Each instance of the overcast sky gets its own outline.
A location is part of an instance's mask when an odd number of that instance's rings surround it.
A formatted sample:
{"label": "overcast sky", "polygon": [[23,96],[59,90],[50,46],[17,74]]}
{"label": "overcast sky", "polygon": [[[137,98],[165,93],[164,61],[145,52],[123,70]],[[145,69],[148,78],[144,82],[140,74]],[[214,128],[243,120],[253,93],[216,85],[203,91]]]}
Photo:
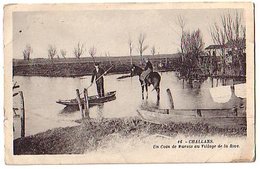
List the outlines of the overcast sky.
{"label": "overcast sky", "polygon": [[88,49],[94,45],[97,49],[97,56],[101,55],[104,56],[105,52],[109,52],[111,56],[116,56],[129,55],[128,39],[131,38],[134,44],[133,56],[138,54],[136,49],[138,36],[142,32],[146,34],[145,44],[150,46],[143,54],[151,54],[150,50],[153,45],[155,46],[157,53],[164,54],[176,53],[180,42],[180,29],[177,23],[177,16],[182,15],[186,20],[186,29],[192,31],[199,28],[202,32],[203,38],[206,46],[212,44],[209,29],[210,25],[215,22],[219,22],[220,15],[227,12],[234,12],[234,10],[213,9],[207,10],[208,9],[194,10],[191,9],[183,10],[170,9],[172,10],[141,10],[137,11],[123,10],[92,11],[50,12],[17,12],[13,14],[13,32],[14,58],[23,58],[22,52],[27,43],[32,46],[33,50],[32,58],[48,58],[47,52],[49,44],[55,45],[59,51],[64,48],[67,52],[67,57],[74,57],[72,52],[78,41],[86,45],[86,51],[83,56],[89,56]]}

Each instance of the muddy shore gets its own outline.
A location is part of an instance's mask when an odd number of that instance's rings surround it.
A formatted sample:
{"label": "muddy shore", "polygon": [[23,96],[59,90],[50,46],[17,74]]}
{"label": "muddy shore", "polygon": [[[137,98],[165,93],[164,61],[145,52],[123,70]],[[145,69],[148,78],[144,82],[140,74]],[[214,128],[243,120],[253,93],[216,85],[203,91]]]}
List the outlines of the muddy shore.
{"label": "muddy shore", "polygon": [[151,123],[143,121],[137,117],[130,118],[126,118],[104,119],[101,121],[97,121],[92,119],[88,124],[81,123],[77,126],[51,129],[41,133],[23,138],[19,138],[14,141],[14,155],[25,154],[81,154],[95,150],[102,146],[102,144],[106,141],[105,138],[110,135],[117,134],[125,138],[135,136],[137,136],[142,133],[149,134],[157,134],[162,135],[168,137],[173,137],[179,134],[187,136],[212,136],[216,135],[225,136],[246,136],[247,131],[246,127],[236,128],[222,128],[211,126],[204,124],[200,123],[196,124],[187,123],[179,124],[172,123],[167,125],[163,125]]}

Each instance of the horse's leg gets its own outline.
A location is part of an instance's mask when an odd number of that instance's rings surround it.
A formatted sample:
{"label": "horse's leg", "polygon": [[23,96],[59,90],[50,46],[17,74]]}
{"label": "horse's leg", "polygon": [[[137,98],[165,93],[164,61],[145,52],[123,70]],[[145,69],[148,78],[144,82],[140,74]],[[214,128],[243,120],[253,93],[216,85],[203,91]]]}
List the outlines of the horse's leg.
{"label": "horse's leg", "polygon": [[141,82],[142,94],[142,98],[144,101],[144,87],[143,82]]}
{"label": "horse's leg", "polygon": [[159,108],[160,102],[161,101],[157,100],[156,103],[157,108]]}
{"label": "horse's leg", "polygon": [[148,85],[149,84],[145,83],[146,95],[146,99],[148,99]]}
{"label": "horse's leg", "polygon": [[158,87],[156,88],[157,94],[157,101],[161,100],[160,99],[160,88]]}
{"label": "horse's leg", "polygon": [[161,100],[160,99],[160,77],[157,79],[153,80],[153,85],[155,91],[156,89],[157,95],[157,101]]}

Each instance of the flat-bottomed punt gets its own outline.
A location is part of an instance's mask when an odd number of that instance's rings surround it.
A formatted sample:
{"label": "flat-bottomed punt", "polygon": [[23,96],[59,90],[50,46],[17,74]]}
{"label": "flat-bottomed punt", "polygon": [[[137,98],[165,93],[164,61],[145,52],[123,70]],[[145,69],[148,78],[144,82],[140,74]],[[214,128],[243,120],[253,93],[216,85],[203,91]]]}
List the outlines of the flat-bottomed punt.
{"label": "flat-bottomed punt", "polygon": [[244,110],[228,109],[150,109],[146,110],[138,109],[137,111],[142,120],[158,124],[179,123],[188,123],[195,124],[200,123],[209,124],[210,126],[214,126],[223,128],[227,127],[237,128],[242,127],[246,127],[246,117],[242,111]]}
{"label": "flat-bottomed punt", "polygon": [[[98,104],[103,103],[117,99],[116,98],[116,91],[112,91],[105,94],[105,96],[101,97],[97,96],[99,95],[89,96],[88,98],[89,106],[93,106]],[[76,99],[71,99],[69,100],[60,100],[56,101],[56,103],[61,104],[67,106],[78,106],[78,103]],[[84,100],[82,97],[81,99],[81,103],[83,106],[84,102]]]}

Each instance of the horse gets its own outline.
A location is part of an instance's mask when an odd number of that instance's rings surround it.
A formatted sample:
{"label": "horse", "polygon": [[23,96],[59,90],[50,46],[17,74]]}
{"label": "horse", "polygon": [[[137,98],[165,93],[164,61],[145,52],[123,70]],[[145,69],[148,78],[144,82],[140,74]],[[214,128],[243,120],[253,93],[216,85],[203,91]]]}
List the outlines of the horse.
{"label": "horse", "polygon": [[154,88],[153,90],[156,90],[157,94],[157,101],[161,100],[160,99],[160,85],[161,77],[158,72],[151,72],[145,80],[145,82],[141,80],[140,81],[140,77],[142,73],[144,70],[140,67],[133,64],[131,70],[131,72],[130,76],[134,76],[137,75],[139,76],[139,80],[141,84],[142,90],[142,99],[144,99],[144,87],[145,85],[146,93],[147,93],[146,98],[148,98],[148,85],[152,84]]}

